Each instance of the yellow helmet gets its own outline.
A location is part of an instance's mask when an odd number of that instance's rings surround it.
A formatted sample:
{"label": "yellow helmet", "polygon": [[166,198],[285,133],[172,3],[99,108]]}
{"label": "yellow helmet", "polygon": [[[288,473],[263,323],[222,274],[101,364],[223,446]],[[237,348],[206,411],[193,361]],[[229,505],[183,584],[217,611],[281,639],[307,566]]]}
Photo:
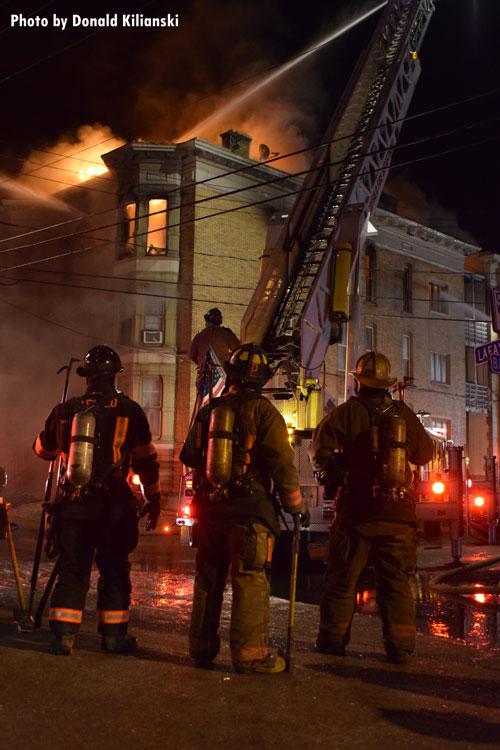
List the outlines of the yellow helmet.
{"label": "yellow helmet", "polygon": [[358,359],[355,372],[349,373],[354,377],[363,385],[374,388],[379,388],[383,389],[388,388],[397,381],[397,377],[390,377],[390,361],[386,356],[379,352],[371,351],[365,353]]}

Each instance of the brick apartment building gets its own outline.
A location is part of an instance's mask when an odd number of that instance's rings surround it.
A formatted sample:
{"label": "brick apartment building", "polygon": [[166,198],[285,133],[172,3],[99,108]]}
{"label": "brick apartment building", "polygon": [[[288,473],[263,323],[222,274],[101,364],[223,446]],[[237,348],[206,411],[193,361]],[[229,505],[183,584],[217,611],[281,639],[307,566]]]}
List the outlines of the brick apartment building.
{"label": "brick apartment building", "polygon": [[[110,174],[58,193],[64,204],[36,209],[41,214],[34,222],[32,202],[0,199],[0,220],[27,226],[46,226],[67,219],[67,210],[78,212],[78,222],[51,230],[49,242],[11,253],[11,262],[54,258],[10,273],[23,280],[17,287],[6,288],[2,295],[12,306],[16,289],[21,289],[21,314],[7,305],[2,325],[9,331],[6,361],[16,363],[0,376],[5,381],[20,371],[22,391],[34,395],[29,408],[12,398],[2,401],[6,424],[17,423],[16,441],[3,441],[4,463],[22,467],[35,459],[18,460],[24,450],[29,455],[31,442],[49,408],[60,398],[60,382],[54,375],[58,367],[97,343],[106,343],[118,349],[125,369],[118,386],[142,404],[149,418],[161,461],[163,490],[173,504],[181,468],[176,458],[186,434],[194,400],[195,367],[186,355],[192,336],[204,326],[203,314],[212,306],[221,308],[225,324],[238,334],[242,317],[257,282],[261,257],[276,217],[289,212],[301,183],[280,170],[248,159],[249,139],[227,131],[220,146],[197,138],[180,144],[132,142],[102,156]],[[492,409],[490,374],[472,365],[470,347],[490,338],[483,265],[464,275],[464,261],[478,257],[478,248],[398,216],[396,205],[383,204],[372,219],[379,233],[365,244],[361,267],[361,325],[359,350],[378,348],[390,357],[394,374],[414,376],[416,385],[405,393],[409,405],[426,415],[423,422],[459,445],[467,445],[474,474],[482,474],[482,455],[498,452],[498,406]],[[345,342],[328,351],[324,375],[329,396],[336,404],[343,399],[345,375]],[[76,377],[72,383],[73,394],[83,386]],[[30,243],[48,236],[43,232],[30,238]]]}

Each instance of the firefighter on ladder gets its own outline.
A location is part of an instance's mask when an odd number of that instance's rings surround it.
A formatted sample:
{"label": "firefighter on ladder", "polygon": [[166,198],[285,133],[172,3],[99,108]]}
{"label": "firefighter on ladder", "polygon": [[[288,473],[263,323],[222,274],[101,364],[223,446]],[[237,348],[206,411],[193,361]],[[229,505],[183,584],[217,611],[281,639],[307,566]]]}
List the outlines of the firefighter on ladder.
{"label": "firefighter on ladder", "polygon": [[141,407],[116,389],[114,383],[116,374],[122,371],[119,355],[112,349],[102,345],[91,348],[76,373],[86,378],[87,388],[84,394],[55,407],[51,412],[33,447],[36,455],[49,461],[60,455],[62,463],[61,477],[55,499],[48,512],[52,518],[52,533],[60,558],[60,569],[50,604],[49,622],[53,635],[52,654],[71,655],[75,637],[81,622],[94,554],[99,572],[97,609],[103,650],[113,653],[132,651],[137,647],[137,638],[127,633],[131,590],[128,555],[136,547],[138,539],[138,512],[137,503],[127,481],[130,466],[140,477],[147,503],[145,510],[148,516],[146,530],[155,529],[160,510],[159,466],[147,419]]}
{"label": "firefighter on ladder", "polygon": [[193,514],[197,521],[193,528],[193,542],[197,549],[193,607],[189,634],[190,654],[200,668],[210,668],[220,648],[218,629],[224,591],[229,569],[232,583],[232,603],[230,642],[233,665],[238,673],[277,673],[285,670],[285,659],[269,650],[269,586],[267,571],[271,561],[275,536],[280,532],[276,510],[271,501],[270,490],[272,481],[286,512],[300,515],[303,527],[309,525],[309,514],[303,502],[285,422],[277,410],[260,392],[271,374],[265,353],[256,344],[245,344],[234,349],[224,367],[227,377],[225,394],[200,410],[180,454],[180,461],[195,469],[195,496],[192,504]]}
{"label": "firefighter on ladder", "polygon": [[191,342],[189,350],[189,357],[198,366],[198,372],[196,382],[197,391],[203,378],[206,373],[206,357],[211,347],[220,364],[224,363],[231,351],[239,345],[239,340],[231,329],[222,325],[222,316],[221,311],[217,308],[211,308],[204,316],[206,323],[205,327],[195,335]]}
{"label": "firefighter on ladder", "polygon": [[415,643],[415,608],[408,575],[416,564],[416,517],[409,462],[418,465],[426,464],[432,457],[432,441],[414,413],[404,402],[391,400],[388,390],[397,380],[390,377],[390,362],[383,354],[372,351],[360,356],[354,373],[356,396],[343,403],[321,421],[313,433],[309,454],[319,480],[330,497],[337,495],[337,516],[330,530],[329,558],[320,605],[320,628],[317,644],[318,651],[334,655],[344,655],[349,640],[358,580],[371,552],[377,577],[377,598],[383,625],[383,636],[387,660],[399,664],[406,663]]}

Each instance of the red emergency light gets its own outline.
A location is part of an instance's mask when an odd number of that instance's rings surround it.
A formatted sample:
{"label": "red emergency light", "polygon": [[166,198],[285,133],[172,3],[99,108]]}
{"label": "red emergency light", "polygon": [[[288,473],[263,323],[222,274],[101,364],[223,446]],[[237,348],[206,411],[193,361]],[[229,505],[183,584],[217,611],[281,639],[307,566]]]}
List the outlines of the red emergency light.
{"label": "red emergency light", "polygon": [[485,504],[485,498],[482,496],[476,496],[475,498],[474,496],[473,503],[474,505],[479,508],[483,507]]}
{"label": "red emergency light", "polygon": [[132,478],[132,483],[137,486],[138,486],[142,483],[138,474],[134,474]]}
{"label": "red emergency light", "polygon": [[432,484],[432,492],[436,495],[440,495],[444,493],[445,489],[445,484],[441,481],[437,481]]}

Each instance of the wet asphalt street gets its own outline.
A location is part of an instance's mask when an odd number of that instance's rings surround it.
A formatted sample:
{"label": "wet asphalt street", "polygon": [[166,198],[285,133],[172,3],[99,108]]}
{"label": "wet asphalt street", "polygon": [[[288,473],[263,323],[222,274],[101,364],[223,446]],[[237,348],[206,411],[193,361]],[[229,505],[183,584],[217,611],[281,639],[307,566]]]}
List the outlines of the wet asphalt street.
{"label": "wet asphalt street", "polygon": [[[133,604],[130,630],[138,635],[141,649],[132,657],[102,654],[95,624],[95,576],[92,581],[82,628],[72,657],[55,657],[45,652],[49,637],[46,618],[40,631],[19,634],[13,614],[17,596],[6,541],[0,541],[0,656],[2,667],[0,690],[1,748],[114,748],[293,748],[396,748],[405,744],[414,748],[491,748],[500,746],[500,611],[493,600],[474,602],[474,606],[424,595],[417,607],[420,619],[416,653],[409,668],[385,664],[373,589],[369,572],[359,594],[350,647],[346,658],[329,657],[316,653],[313,646],[317,625],[317,607],[315,603],[321,574],[304,571],[300,578],[300,599],[296,612],[296,666],[294,674],[246,676],[231,672],[228,638],[230,595],[226,597],[221,624],[222,648],[213,671],[195,670],[187,656],[186,639],[192,587],[194,551],[179,545],[178,536],[143,535],[132,558]],[[24,587],[27,594],[40,507],[26,505],[14,510],[13,519],[21,526],[14,536]],[[288,608],[286,599],[272,596],[271,637],[274,646],[285,645]],[[419,556],[424,591],[426,573],[449,562],[446,551],[420,549]],[[273,574],[273,594],[287,593],[287,575]],[[485,582],[500,581],[499,567],[480,575]],[[49,575],[51,564],[42,561],[39,593]],[[468,556],[484,555],[484,548],[466,549]]]}

